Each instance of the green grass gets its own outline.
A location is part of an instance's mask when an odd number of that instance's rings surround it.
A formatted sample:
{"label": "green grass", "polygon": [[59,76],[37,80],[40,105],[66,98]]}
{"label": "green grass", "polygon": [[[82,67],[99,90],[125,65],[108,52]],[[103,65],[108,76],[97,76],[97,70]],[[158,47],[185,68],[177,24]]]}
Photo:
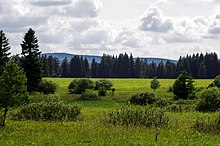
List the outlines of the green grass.
{"label": "green grass", "polygon": [[[152,127],[150,128],[134,126],[126,127],[128,126],[119,126],[107,125],[100,120],[107,112],[126,107],[134,107],[136,106],[127,104],[126,101],[132,94],[139,92],[152,91],[150,88],[150,79],[110,79],[113,83],[116,89],[115,93],[115,97],[107,96],[108,97],[103,97],[101,101],[81,101],[75,100],[75,95],[68,95],[67,85],[74,79],[48,78],[46,79],[51,80],[59,85],[56,95],[61,97],[61,99],[69,103],[78,104],[82,109],[81,115],[77,118],[75,122],[45,122],[23,121],[12,121],[7,118],[6,125],[7,125],[5,129],[0,129],[0,144],[5,146],[10,145],[145,145],[159,145],[196,145],[200,146],[205,145],[216,146],[220,144],[220,136],[212,134],[200,133],[191,128],[193,124],[198,117],[215,117],[216,113],[183,112],[178,113],[166,112],[166,113],[170,119],[169,125],[160,129]],[[173,95],[167,92],[168,87],[173,84],[174,80],[160,79],[161,87],[156,92],[156,96],[163,98],[171,98]],[[213,80],[196,80],[195,83],[197,87],[207,87]],[[44,98],[48,98],[47,96],[39,95],[34,95],[33,97],[37,102],[36,97],[40,100]],[[91,79],[95,81],[99,79]]]}

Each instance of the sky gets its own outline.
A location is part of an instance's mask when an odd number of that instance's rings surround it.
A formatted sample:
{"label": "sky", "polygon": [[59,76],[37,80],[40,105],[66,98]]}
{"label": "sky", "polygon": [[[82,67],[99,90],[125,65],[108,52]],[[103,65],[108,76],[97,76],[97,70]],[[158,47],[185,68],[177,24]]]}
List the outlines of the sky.
{"label": "sky", "polygon": [[0,0],[0,27],[9,39],[12,54],[16,54],[21,52],[20,45],[23,39],[24,34],[31,28],[35,30],[39,42],[40,50],[44,53],[63,52],[84,55],[100,55],[104,54],[117,55],[120,53],[131,53],[136,57],[156,57],[173,59],[177,59],[181,56],[185,56],[188,54],[198,53],[215,52],[220,56],[220,0],[139,0],[6,0]]}

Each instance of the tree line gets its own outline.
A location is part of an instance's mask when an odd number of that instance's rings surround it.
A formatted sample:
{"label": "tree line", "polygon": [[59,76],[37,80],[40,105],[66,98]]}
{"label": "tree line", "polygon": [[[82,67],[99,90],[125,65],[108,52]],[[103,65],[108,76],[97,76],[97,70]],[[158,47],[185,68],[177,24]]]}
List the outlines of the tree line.
{"label": "tree line", "polygon": [[204,55],[203,53],[199,53],[191,55],[187,55],[186,57],[180,57],[177,63],[171,62],[172,61],[160,62],[158,65],[154,62],[148,63],[143,59],[137,58],[133,58],[132,54],[129,55],[127,53],[119,54],[119,56],[113,56],[104,54],[101,59],[101,62],[98,63],[94,58],[90,65],[86,57],[76,55],[69,60],[66,57],[61,63],[57,57],[43,55],[41,58],[43,65],[43,75],[46,77],[61,77],[84,78],[90,77],[93,78],[152,78],[156,77],[161,78],[177,78],[181,72],[186,71],[190,73],[195,78],[202,78],[200,79],[209,78],[213,78],[219,74],[220,74],[220,61],[216,53],[207,53]]}

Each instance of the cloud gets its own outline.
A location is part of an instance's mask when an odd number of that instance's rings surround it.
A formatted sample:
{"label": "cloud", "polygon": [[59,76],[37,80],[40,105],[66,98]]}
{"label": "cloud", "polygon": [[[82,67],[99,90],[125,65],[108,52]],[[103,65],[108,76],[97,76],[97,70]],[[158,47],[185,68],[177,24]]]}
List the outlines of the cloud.
{"label": "cloud", "polygon": [[141,21],[140,27],[138,27],[142,30],[146,31],[161,32],[165,33],[173,29],[173,23],[171,19],[164,16],[162,11],[157,7],[156,6],[152,6],[146,10],[141,18],[140,23]]}
{"label": "cloud", "polygon": [[73,2],[70,0],[33,0],[30,2],[33,6],[34,5],[41,7],[55,6],[59,6],[71,4]]}
{"label": "cloud", "polygon": [[78,0],[78,1],[73,4],[73,5],[68,7],[67,9],[66,7],[67,13],[67,14],[71,16],[72,17],[76,17],[80,18],[85,17],[85,18],[92,17],[97,17],[102,7],[102,2],[101,4],[100,0]]}

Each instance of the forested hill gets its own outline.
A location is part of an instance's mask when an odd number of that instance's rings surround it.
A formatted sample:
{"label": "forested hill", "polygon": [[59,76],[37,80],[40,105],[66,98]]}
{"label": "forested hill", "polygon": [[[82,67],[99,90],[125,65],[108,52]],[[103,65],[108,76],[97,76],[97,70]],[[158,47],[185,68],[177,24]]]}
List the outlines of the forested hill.
{"label": "forested hill", "polygon": [[[52,56],[58,58],[60,61],[61,63],[65,58],[66,56],[67,60],[71,60],[72,58],[72,57],[76,56],[76,54],[62,53],[46,53],[47,56]],[[165,63],[165,62],[169,61],[173,63],[177,63],[177,60],[174,60],[162,58],[140,58],[140,60],[145,61],[149,63],[156,62],[154,63],[159,64],[161,61]],[[82,56],[86,58],[87,58],[88,62],[91,64],[93,59],[95,58],[96,62],[98,63],[102,62],[101,61],[102,56],[85,55],[84,55],[79,55]],[[137,59],[135,58],[134,58],[135,60]]]}

